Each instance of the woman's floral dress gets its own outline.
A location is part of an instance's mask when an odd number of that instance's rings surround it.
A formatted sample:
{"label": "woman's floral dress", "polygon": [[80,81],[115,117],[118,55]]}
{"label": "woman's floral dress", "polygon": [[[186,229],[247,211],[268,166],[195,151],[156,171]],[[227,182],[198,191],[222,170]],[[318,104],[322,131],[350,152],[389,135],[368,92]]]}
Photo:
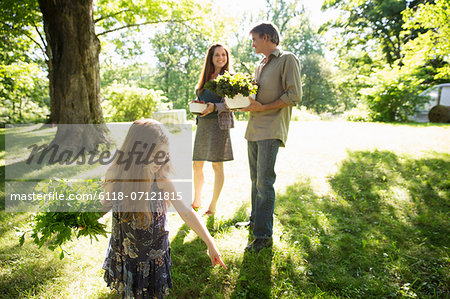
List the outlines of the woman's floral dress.
{"label": "woman's floral dress", "polygon": [[121,218],[121,212],[117,212],[117,207],[113,207],[112,233],[105,261],[103,267],[106,271],[104,275],[104,278],[110,288],[116,289],[123,298],[163,298],[172,286],[171,273],[171,266],[170,247],[168,235],[166,212],[166,204],[162,201],[149,201],[152,206],[152,213],[153,219],[151,224],[146,228],[139,226],[139,222],[133,218],[125,222]]}

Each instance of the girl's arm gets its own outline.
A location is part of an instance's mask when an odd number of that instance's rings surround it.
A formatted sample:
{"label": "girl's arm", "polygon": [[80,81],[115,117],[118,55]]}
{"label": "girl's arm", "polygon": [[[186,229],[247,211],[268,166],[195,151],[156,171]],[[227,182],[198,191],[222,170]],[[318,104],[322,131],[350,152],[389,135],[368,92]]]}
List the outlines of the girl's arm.
{"label": "girl's arm", "polygon": [[[170,202],[175,208],[185,223],[204,241],[208,248],[208,253],[211,261],[214,266],[218,264],[227,269],[221,258],[220,253],[214,241],[206,227],[201,223],[197,216],[194,212],[192,208],[188,207],[180,200],[171,200]],[[159,179],[158,182],[158,187],[165,191],[172,192],[176,192],[172,182],[169,180],[163,180]]]}

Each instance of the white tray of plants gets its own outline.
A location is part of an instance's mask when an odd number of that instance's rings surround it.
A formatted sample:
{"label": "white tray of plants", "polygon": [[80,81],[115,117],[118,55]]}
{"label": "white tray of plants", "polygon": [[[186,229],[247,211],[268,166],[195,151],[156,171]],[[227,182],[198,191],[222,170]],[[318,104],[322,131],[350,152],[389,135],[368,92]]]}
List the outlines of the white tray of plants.
{"label": "white tray of plants", "polygon": [[227,106],[231,109],[237,109],[246,107],[250,104],[250,100],[247,98],[250,96],[255,97],[258,87],[251,77],[251,76],[240,73],[237,73],[233,75],[227,72],[223,73],[225,74],[217,76],[214,80],[208,81],[204,87],[224,98]]}
{"label": "white tray of plants", "polygon": [[195,115],[199,115],[207,108],[207,104],[203,101],[200,101],[197,99],[189,103],[189,108],[192,114],[193,113]]}

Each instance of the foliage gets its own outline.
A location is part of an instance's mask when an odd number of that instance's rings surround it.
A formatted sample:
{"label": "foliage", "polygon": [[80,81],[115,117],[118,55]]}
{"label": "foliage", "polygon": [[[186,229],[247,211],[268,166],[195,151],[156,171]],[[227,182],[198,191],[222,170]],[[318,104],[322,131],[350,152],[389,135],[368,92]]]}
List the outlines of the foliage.
{"label": "foliage", "polygon": [[6,123],[40,122],[44,121],[48,113],[48,107],[49,103],[48,94],[48,81],[42,69],[45,65],[39,55],[44,53],[40,40],[39,32],[40,24],[42,18],[38,8],[38,2],[33,0],[19,2],[15,1],[6,0],[0,2],[0,39],[3,41],[0,44],[0,97],[2,100],[0,104],[0,123]]}
{"label": "foliage", "polygon": [[[253,75],[258,61],[260,60],[260,57],[256,54],[254,50],[251,46],[251,40],[249,37],[249,32],[245,32],[241,30],[235,30],[232,34],[235,41],[237,41],[231,49],[231,55],[233,59],[233,67],[234,71],[239,72],[246,73],[250,75]],[[248,23],[255,23],[255,17],[251,15],[249,16],[245,15],[239,24],[238,28],[245,28]]]}
{"label": "foliage", "polygon": [[[95,23],[99,30],[98,36],[107,36],[102,42],[113,44],[114,50],[123,59],[132,59],[143,53],[142,51],[143,41],[140,32],[145,32],[149,26],[155,27],[155,24],[170,23],[184,23],[196,20],[200,17],[198,6],[193,0],[173,1],[149,0],[129,1],[117,1],[113,2],[106,0],[96,1],[94,8]],[[121,34],[109,34],[113,32]]]}
{"label": "foliage", "polygon": [[345,37],[344,44],[347,49],[351,49],[358,45],[362,45],[371,52],[376,51],[378,47],[381,49],[385,61],[391,65],[397,60],[401,58],[400,50],[404,42],[401,35],[403,22],[401,13],[406,7],[408,1],[413,5],[419,1],[380,0],[368,1],[338,0],[325,0],[323,6],[324,9],[332,8],[339,9],[345,13],[345,17],[341,17],[329,23],[328,26],[337,28],[341,28]]}
{"label": "foliage", "polygon": [[[40,247],[49,242],[49,247],[52,251],[58,247],[61,249],[60,258],[64,258],[64,250],[60,247],[75,237],[88,236],[98,241],[97,235],[106,236],[105,225],[98,222],[98,219],[103,216],[101,204],[99,200],[75,200],[71,201],[69,207],[65,201],[55,200],[44,204],[40,208],[40,210],[32,219],[31,237],[34,243]],[[47,194],[62,194],[68,199],[70,194],[87,194],[101,191],[101,185],[99,181],[89,180],[82,183],[75,183],[62,179],[51,179],[47,181],[42,181],[36,186],[35,191]],[[20,245],[23,245],[27,231],[20,236]],[[62,209],[69,209],[74,212],[54,212]]]}
{"label": "foliage", "polygon": [[0,63],[8,65],[19,60],[29,62],[32,58],[36,58],[35,55],[30,55],[35,48],[36,47],[40,47],[43,53],[38,33],[42,19],[38,6],[38,2],[35,0],[18,1],[10,0],[4,0],[0,2],[0,37],[2,41],[0,44]]}
{"label": "foliage", "polygon": [[48,107],[49,103],[48,92],[48,80],[44,77],[39,65],[33,62],[21,62],[17,63],[5,64],[0,64],[0,96],[3,100],[0,104],[0,122],[5,123],[38,122],[44,121],[49,112]]}
{"label": "foliage", "polygon": [[174,108],[179,109],[187,109],[188,104],[194,96],[194,89],[201,70],[209,43],[208,33],[204,30],[202,22],[198,22],[195,26],[198,30],[182,24],[169,24],[154,36],[151,42],[158,60],[158,70],[155,77],[155,85],[153,88],[164,91],[164,96],[172,103]]}
{"label": "foliage", "polygon": [[420,92],[433,85],[445,82],[450,77],[447,73],[449,44],[447,37],[450,33],[448,23],[448,1],[438,1],[434,4],[421,1],[351,1],[327,0],[324,4],[324,8],[339,8],[344,14],[339,19],[327,25],[335,29],[336,34],[342,33],[333,49],[340,56],[336,64],[340,71],[333,77],[337,87],[338,102],[344,105],[344,111],[356,107],[367,107],[371,110],[368,118],[365,109],[358,108],[346,114],[347,118],[367,119],[379,121],[406,121],[425,100],[419,97]]}
{"label": "foliage", "polygon": [[408,117],[414,114],[417,106],[423,104],[425,99],[419,96],[420,92],[420,85],[422,81],[416,77],[411,73],[406,71],[406,68],[395,67],[394,69],[387,68],[374,73],[370,78],[373,85],[369,88],[362,90],[367,104],[371,112],[371,119],[377,121],[385,121],[389,122],[398,121],[406,121]]}
{"label": "foliage", "polygon": [[301,106],[299,107],[294,107],[292,112],[291,121],[317,121],[321,120],[321,118],[318,114],[311,110],[308,110],[306,106]]}
{"label": "foliage", "polygon": [[135,86],[141,88],[150,89],[154,88],[157,84],[155,76],[157,69],[148,62],[142,63],[137,62],[129,65],[119,64],[105,64],[101,69],[101,80],[102,88],[107,88],[112,85],[119,84],[131,86]]}
{"label": "foliage", "polygon": [[302,99],[300,104],[319,113],[331,111],[336,112],[337,108],[336,93],[335,95],[334,86],[332,82],[331,73],[324,58],[318,54],[310,54],[303,58],[302,65],[302,88],[303,92]]}
{"label": "foliage", "polygon": [[251,77],[242,73],[237,73],[232,75],[228,72],[226,72],[222,75],[219,75],[213,80],[208,81],[205,85],[205,88],[217,94],[222,97],[234,98],[236,95],[240,94],[244,96],[248,96],[251,94],[256,94],[258,87],[253,81]]}
{"label": "foliage", "polygon": [[[147,26],[167,22],[185,22],[199,18],[197,6],[192,0],[176,1],[144,0],[140,1],[117,1],[113,3],[109,1],[97,1],[93,7],[93,18],[96,25],[97,36],[102,36],[103,44],[115,43],[115,50],[126,59],[131,55],[142,54],[140,41],[133,38],[142,35],[135,34]],[[38,0],[16,1],[5,0],[0,3],[0,36],[4,42],[0,46],[0,65],[20,64],[20,60],[28,62],[32,60],[41,60],[41,66],[43,59],[53,59],[47,55],[47,45],[42,33],[42,16],[39,9]],[[33,98],[41,108],[42,97]],[[5,108],[9,110],[13,107],[18,107],[13,102]],[[27,99],[33,99],[32,95],[27,94]],[[111,34],[120,30],[123,34]],[[20,117],[15,117],[12,121],[16,121]],[[8,110],[9,115],[15,113]],[[40,118],[34,116],[35,120]],[[40,51],[36,51],[39,47]],[[109,37],[104,37],[109,34]]]}
{"label": "foliage", "polygon": [[367,106],[368,105],[362,104],[360,104],[355,107],[351,109],[344,112],[343,115],[344,119],[348,121],[361,122],[367,122],[372,121],[371,114],[371,112]]}
{"label": "foliage", "polygon": [[150,89],[141,88],[118,84],[114,84],[103,90],[103,103],[105,118],[109,121],[133,121],[137,119],[151,117],[152,112],[156,111],[158,107],[166,98],[162,95],[162,91]]}
{"label": "foliage", "polygon": [[299,7],[299,0],[266,0],[266,6],[264,10],[260,13],[265,17],[261,18],[273,22],[277,26],[282,36],[286,30],[290,27],[290,22],[298,17],[305,12],[304,11],[303,7]]}
{"label": "foliage", "polygon": [[420,67],[426,65],[430,61],[440,61],[440,65],[436,66],[436,74],[433,79],[437,79],[450,80],[450,59],[448,54],[450,47],[450,15],[449,16],[450,5],[449,1],[443,0],[437,0],[434,4],[430,3],[421,3],[415,10],[411,8],[406,9],[403,13],[403,19],[404,21],[403,28],[411,30],[420,30],[425,32],[421,33],[414,39],[407,42],[404,48],[403,52],[405,56],[405,64]]}

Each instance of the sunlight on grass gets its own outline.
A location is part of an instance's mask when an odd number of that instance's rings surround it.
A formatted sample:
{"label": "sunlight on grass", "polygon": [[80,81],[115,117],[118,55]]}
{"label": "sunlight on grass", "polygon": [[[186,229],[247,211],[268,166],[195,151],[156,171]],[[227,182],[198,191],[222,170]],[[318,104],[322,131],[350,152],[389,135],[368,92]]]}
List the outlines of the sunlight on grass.
{"label": "sunlight on grass", "polygon": [[[200,217],[213,236],[229,269],[212,268],[203,243],[183,222],[177,214],[168,214],[173,263],[172,273],[174,285],[169,298],[358,298],[400,297],[443,298],[449,291],[449,229],[450,183],[447,172],[450,167],[449,126],[415,126],[368,123],[322,122],[292,122],[286,149],[280,149],[276,166],[277,176],[276,187],[277,193],[273,248],[258,255],[245,253],[244,249],[252,237],[248,230],[234,228],[235,222],[247,220],[250,209],[250,182],[244,133],[246,124],[239,121],[231,132],[235,160],[224,163],[226,177],[215,218]],[[18,247],[18,239],[13,227],[25,224],[30,215],[22,213],[11,214],[0,211],[0,296],[8,298],[116,298],[103,281],[102,265],[108,242],[107,237],[91,242],[87,237],[74,240],[64,247],[67,253],[61,262],[58,257],[58,248],[54,253],[44,246],[39,249],[27,239],[23,247]],[[214,173],[209,162],[204,168],[206,178],[199,217],[207,208],[212,195]],[[101,219],[110,225],[111,214]],[[99,170],[92,172],[85,175],[102,175]]]}

